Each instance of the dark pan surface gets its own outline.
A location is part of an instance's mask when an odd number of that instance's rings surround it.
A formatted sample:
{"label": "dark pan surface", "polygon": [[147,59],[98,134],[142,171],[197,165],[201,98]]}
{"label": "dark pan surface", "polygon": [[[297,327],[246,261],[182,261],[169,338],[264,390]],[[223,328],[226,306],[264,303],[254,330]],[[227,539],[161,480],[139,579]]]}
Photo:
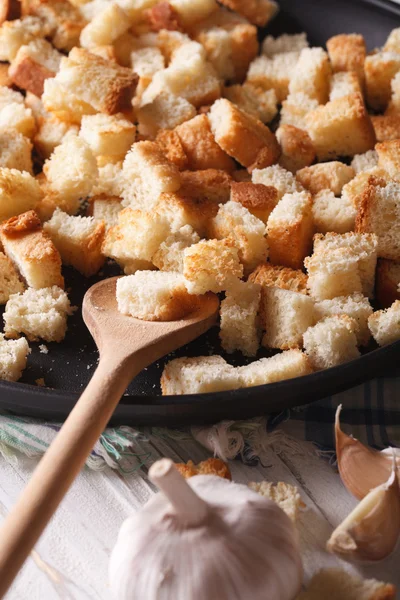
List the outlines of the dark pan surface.
{"label": "dark pan surface", "polygon": [[[171,355],[145,369],[131,384],[115,412],[112,423],[119,424],[177,425],[212,422],[225,418],[240,419],[276,411],[310,402],[341,391],[374,377],[383,375],[400,363],[400,342],[381,349],[372,349],[356,361],[305,377],[250,389],[204,395],[161,397],[159,382],[164,363],[174,357],[222,354],[233,365],[245,364],[246,360],[239,353],[227,356],[221,351],[216,327],[207,334]],[[40,353],[39,344],[33,344],[27,368],[20,383],[0,382],[0,407],[21,415],[27,415],[47,419],[63,420],[68,414],[96,368],[98,354],[94,343],[81,318],[79,310],[69,321],[69,328],[65,341],[60,344],[47,344],[48,354]],[[382,45],[391,29],[400,25],[400,7],[384,0],[362,1],[350,0],[280,0],[281,13],[265,31],[274,35],[286,32],[307,31],[311,43],[321,45],[332,35],[345,32],[358,32],[364,34],[370,49]],[[80,306],[84,293],[98,278],[86,279],[71,269],[65,269],[66,285],[73,303]],[[102,273],[102,277],[120,274],[117,266],[106,266]],[[34,383],[43,377],[47,387],[39,387]],[[267,351],[261,351],[259,357],[268,356]]]}

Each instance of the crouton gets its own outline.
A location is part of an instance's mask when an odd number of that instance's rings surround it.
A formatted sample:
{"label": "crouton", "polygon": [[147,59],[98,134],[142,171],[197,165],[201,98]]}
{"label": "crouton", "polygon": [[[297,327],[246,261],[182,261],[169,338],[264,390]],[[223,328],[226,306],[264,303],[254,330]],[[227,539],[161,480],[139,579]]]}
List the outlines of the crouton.
{"label": "crouton", "polygon": [[151,30],[157,32],[163,30],[179,30],[181,27],[179,20],[179,16],[177,12],[168,1],[163,0],[146,10],[145,15],[149,23]]}
{"label": "crouton", "polygon": [[316,99],[321,105],[328,101],[330,88],[331,68],[327,53],[321,48],[304,48],[301,52],[289,84],[289,91],[291,95],[300,92],[307,94],[312,99]]}
{"label": "crouton", "polygon": [[[103,194],[109,196],[122,197],[124,182],[124,178],[122,168],[123,164],[121,160],[116,162],[107,162],[103,165],[98,167],[98,171],[99,173],[98,178],[91,191],[91,196],[98,196]],[[96,158],[99,160],[100,156]]]}
{"label": "crouton", "polygon": [[50,30],[48,25],[38,18],[30,16],[27,16],[20,19],[4,22],[0,28],[0,60],[10,62],[14,60],[20,47],[28,44],[33,40],[47,36]]}
{"label": "crouton", "polygon": [[318,600],[326,594],[329,589],[330,600],[342,600],[347,596],[348,600],[394,600],[396,596],[396,590],[394,585],[382,583],[374,579],[362,580],[359,576],[353,575],[342,569],[338,568],[334,569],[322,569],[315,574],[308,585],[307,590],[300,593],[297,600]]}
{"label": "crouton", "polygon": [[268,245],[265,236],[265,224],[249,212],[244,206],[237,202],[230,201],[220,206],[218,213],[210,225],[209,232],[209,237],[219,239],[231,239],[238,249],[239,253],[239,257],[244,266],[244,274],[249,273],[260,263],[266,260],[268,253]]}
{"label": "crouton", "polygon": [[264,123],[269,123],[276,115],[278,111],[277,106],[277,99],[275,89],[267,90],[267,91],[250,83],[245,83],[242,85],[237,84],[224,88],[223,93],[224,97],[237,106],[244,112],[250,115]]}
{"label": "crouton", "polygon": [[130,27],[131,23],[128,16],[118,4],[111,3],[106,8],[94,17],[82,30],[80,34],[80,45],[85,48],[89,49],[98,46],[110,45],[119,37],[125,33]]}
{"label": "crouton", "polygon": [[232,478],[228,464],[217,458],[210,458],[204,461],[203,461],[196,465],[190,460],[186,463],[175,463],[175,466],[184,478],[189,478],[195,475],[215,475],[232,481]]}
{"label": "crouton", "polygon": [[348,183],[342,188],[342,198],[343,198],[351,202],[356,209],[358,209],[362,196],[369,183],[371,177],[377,177],[384,180],[384,181],[389,180],[389,175],[380,167],[377,166],[360,172]]}
{"label": "crouton", "polygon": [[162,241],[157,250],[151,259],[152,263],[159,269],[165,271],[174,271],[182,273],[183,271],[183,253],[185,249],[199,242],[200,238],[190,225],[185,225]]}
{"label": "crouton", "polygon": [[222,348],[229,353],[240,351],[246,356],[255,356],[259,347],[260,333],[258,319],[258,313],[260,301],[260,287],[256,284],[245,282],[239,282],[234,286],[228,290],[220,308],[220,336]]}
{"label": "crouton", "polygon": [[388,37],[383,48],[384,51],[391,51],[396,53],[400,53],[400,28],[396,28],[391,31],[391,32]]}
{"label": "crouton", "polygon": [[179,18],[185,27],[188,27],[204,19],[205,19],[217,9],[217,5],[215,0],[168,0],[179,16]]}
{"label": "crouton", "polygon": [[238,250],[230,240],[222,239],[224,240],[214,240],[202,241],[184,250],[184,262],[183,273],[186,279],[187,288],[190,293],[201,294],[211,291],[216,293],[228,289],[237,279],[242,277],[243,273],[243,267],[239,260]]}
{"label": "crouton", "polygon": [[361,198],[356,219],[356,231],[362,233],[369,233],[376,234],[378,241],[378,256],[382,258],[386,258],[391,260],[400,261],[400,183],[391,182],[384,187],[372,184],[367,186]]}
{"label": "crouton", "polygon": [[172,129],[196,116],[196,110],[194,106],[184,98],[176,96],[167,92],[160,92],[152,101],[140,107],[137,112],[139,133],[143,135],[155,136],[160,129]]}
{"label": "crouton", "polygon": [[56,76],[55,80],[78,98],[91,106],[97,111],[112,114],[131,109],[131,101],[137,85],[137,75],[130,70],[93,54],[82,48],[73,48],[68,57],[62,61],[60,69]]}
{"label": "crouton", "polygon": [[21,377],[27,363],[27,358],[30,352],[30,349],[28,343],[24,337],[17,340],[6,340],[3,334],[0,333],[0,380],[11,381],[18,381]]}
{"label": "crouton", "polygon": [[73,314],[67,294],[56,286],[39,289],[28,288],[25,292],[12,295],[6,305],[4,316],[5,325],[4,330],[6,338],[18,338],[21,333],[25,335],[29,341],[36,341],[40,339],[49,342],[59,342],[64,339],[67,328],[67,316]]}
{"label": "crouton", "polygon": [[180,175],[182,185],[178,192],[188,198],[192,198],[200,204],[203,200],[211,200],[216,204],[228,202],[230,195],[230,191],[232,180],[229,174],[222,170],[214,169],[207,169],[199,171],[182,171]]}
{"label": "crouton", "polygon": [[201,357],[189,358],[186,357],[175,359],[167,363],[163,371],[161,378],[161,389],[163,395],[178,395],[187,394],[208,393],[236,389],[240,387],[238,372],[234,367],[230,365],[220,356],[205,356]]}
{"label": "crouton", "polygon": [[391,83],[391,91],[392,93],[391,100],[385,112],[385,115],[399,114],[400,110],[400,72],[396,72],[398,73],[392,78]]}
{"label": "crouton", "polygon": [[380,347],[400,340],[400,300],[396,300],[389,308],[374,312],[368,319],[368,326],[374,339]]}
{"label": "crouton", "polygon": [[211,125],[211,129],[219,146],[226,152],[244,166],[249,167],[257,161],[258,156],[262,153],[264,167],[271,165],[279,158],[280,148],[274,135],[266,125],[243,112],[234,105],[225,99],[221,99],[214,103],[208,116]]}
{"label": "crouton", "polygon": [[90,199],[89,211],[88,216],[92,216],[97,221],[103,221],[106,229],[106,231],[118,223],[118,216],[122,209],[122,205],[119,198],[112,196],[99,195],[101,196],[95,196]]}
{"label": "crouton", "polygon": [[7,128],[0,131],[0,168],[17,169],[20,171],[24,171],[30,174],[32,173],[32,162],[31,155],[32,145],[30,140],[17,131],[11,128]]}
{"label": "crouton", "polygon": [[331,101],[341,97],[356,93],[363,94],[363,90],[356,72],[354,71],[344,71],[342,72],[334,73],[331,78],[330,85],[329,100]]}
{"label": "crouton", "polygon": [[358,345],[364,346],[368,344],[370,337],[370,332],[368,328],[368,319],[373,311],[368,299],[358,292],[349,296],[342,297],[338,297],[321,301],[315,303],[315,316],[318,321],[330,316],[339,315],[347,315],[355,320],[356,326],[354,332],[356,336]]}
{"label": "crouton", "polygon": [[375,132],[377,142],[383,142],[400,139],[400,114],[396,114],[394,115],[379,115],[371,117],[372,122]]}
{"label": "crouton", "polygon": [[17,272],[11,260],[4,254],[0,251],[0,303],[1,305],[6,303],[11,295],[20,292],[24,291],[24,284],[20,280]]}
{"label": "crouton", "polygon": [[324,190],[331,190],[335,196],[340,196],[343,186],[355,177],[355,172],[353,168],[337,161],[332,161],[307,167],[306,167],[297,172],[296,178],[304,188],[314,195]]}
{"label": "crouton", "polygon": [[293,173],[312,164],[315,158],[315,150],[312,142],[307,132],[291,125],[281,125],[276,132],[276,137],[281,149],[281,155],[279,161],[280,166]]}
{"label": "crouton", "polygon": [[288,95],[286,100],[283,101],[280,116],[280,126],[285,125],[291,125],[301,129],[306,129],[306,115],[310,112],[316,109],[319,105],[317,100],[309,98],[304,92],[298,92],[297,93]]}
{"label": "crouton", "polygon": [[378,153],[374,150],[370,150],[365,153],[355,155],[351,162],[351,166],[354,170],[357,175],[362,172],[367,171],[373,168],[378,165]]}
{"label": "crouton", "polygon": [[16,169],[0,168],[0,222],[29,210],[35,207],[42,197],[42,193],[39,185],[35,179],[27,172],[22,172]]}
{"label": "crouton", "polygon": [[251,22],[259,27],[265,27],[270,20],[276,15],[279,10],[278,4],[273,0],[221,0],[221,3],[228,8],[240,14]]}
{"label": "crouton", "polygon": [[[260,482],[249,482],[248,487],[260,495],[273,501],[286,513],[293,522],[297,521],[300,510],[306,506],[302,501],[297,487],[283,482],[273,483],[265,481]],[[290,356],[288,362],[294,357],[297,358],[299,352],[295,350],[292,350]],[[280,360],[284,363],[283,359]]]}
{"label": "crouton", "polygon": [[295,348],[301,348],[303,344],[303,335],[306,330],[313,325],[315,321],[314,314],[314,303],[313,299],[306,295],[275,287],[263,287],[261,293],[260,315],[263,329],[265,333],[262,340],[262,345],[269,348],[276,348],[284,350]]}
{"label": "crouton", "polygon": [[6,63],[1,63],[0,66],[0,86],[12,87],[12,81],[8,73],[9,67],[10,66]]}
{"label": "crouton", "polygon": [[176,165],[179,170],[182,171],[188,167],[188,158],[183,147],[181,140],[177,132],[173,130],[162,129],[158,131],[155,141],[163,153],[170,162]]}
{"label": "crouton", "polygon": [[42,96],[42,101],[45,108],[48,111],[55,117],[60,120],[67,122],[68,125],[75,124],[79,125],[83,115],[93,115],[96,111],[91,105],[78,98],[55,78],[49,78],[44,81],[44,90]]}
{"label": "crouton", "polygon": [[400,146],[400,140],[396,139],[377,144],[375,148],[378,155],[378,167],[382,168],[388,173],[389,177],[400,182],[400,158],[399,154]]}
{"label": "crouton", "polygon": [[20,18],[21,14],[21,4],[19,0],[2,0],[0,7],[0,25],[7,21],[11,21]]}
{"label": "crouton", "polygon": [[314,196],[312,209],[314,225],[316,233],[327,233],[329,232],[344,233],[354,230],[357,211],[351,200],[345,195],[339,198],[335,197],[335,194],[330,190],[326,189],[321,191]]}
{"label": "crouton", "polygon": [[366,56],[366,44],[362,35],[356,34],[340,34],[329,39],[326,44],[333,71],[334,73],[346,71],[352,71],[356,73],[361,84],[364,80],[364,64]]}
{"label": "crouton", "polygon": [[[156,45],[161,51],[165,59],[167,64],[171,61],[171,57],[176,50],[183,45],[188,43],[192,40],[187,34],[179,31],[169,31],[163,28],[156,36]],[[144,45],[145,47],[150,45],[147,40]]]}
{"label": "crouton", "polygon": [[79,136],[86,141],[95,156],[102,155],[108,155],[124,157],[127,152],[135,141],[136,127],[121,114],[109,115],[99,113],[91,116],[83,116]]}
{"label": "crouton", "polygon": [[305,32],[297,34],[283,34],[276,38],[270,35],[265,37],[262,44],[262,53],[270,57],[278,54],[290,52],[301,52],[303,49],[308,47],[307,36]]}
{"label": "crouton", "polygon": [[275,287],[307,295],[307,277],[303,271],[291,269],[286,267],[271,265],[269,262],[258,266],[248,278],[249,282],[257,283],[263,287]]}
{"label": "crouton", "polygon": [[366,110],[362,97],[358,94],[353,94],[329,102],[308,113],[305,118],[307,130],[313,142],[319,160],[333,159],[342,156],[353,156],[367,151],[374,148],[375,142],[375,134],[371,120]]}
{"label": "crouton", "polygon": [[274,89],[279,103],[283,101],[287,98],[289,91],[289,84],[294,74],[299,57],[299,52],[288,52],[274,55],[270,58],[264,55],[259,56],[253,60],[248,69],[246,81],[265,90]]}
{"label": "crouton", "polygon": [[387,106],[391,97],[391,82],[393,78],[400,69],[400,55],[392,52],[379,52],[366,57],[364,67],[365,71],[366,95],[368,105],[375,110],[384,110]]}
{"label": "crouton", "polygon": [[250,182],[234,182],[231,186],[231,200],[239,203],[258,219],[266,224],[271,213],[278,201],[278,193],[275,187],[252,183]]}
{"label": "crouton", "polygon": [[6,128],[13,128],[28,138],[32,138],[35,132],[35,120],[30,109],[19,103],[14,103],[6,106],[0,110],[0,130]]}
{"label": "crouton", "polygon": [[61,258],[52,241],[42,229],[40,220],[34,211],[28,211],[4,222],[0,228],[0,239],[5,252],[12,261],[26,284],[30,287],[37,289],[55,286],[64,288],[64,280],[61,274]]}
{"label": "crouton", "polygon": [[32,40],[29,44],[20,47],[9,69],[9,74],[12,82],[20,88],[29,91],[39,97],[43,95],[45,79],[54,77],[59,68],[61,60],[61,55],[48,41],[41,39]]}
{"label": "crouton", "polygon": [[46,162],[43,169],[51,189],[62,196],[64,206],[68,204],[70,208],[69,212],[76,212],[79,206],[80,200],[88,196],[91,191],[96,179],[98,175],[98,170],[96,160],[88,144],[80,137],[73,135],[67,135],[60,145],[56,147],[52,155]]}
{"label": "crouton", "polygon": [[284,195],[272,212],[268,220],[267,227],[267,239],[270,249],[270,260],[272,264],[281,265],[295,269],[301,269],[305,258],[311,250],[314,227],[312,213],[312,199],[309,193],[303,192]]}
{"label": "crouton", "polygon": [[240,168],[235,170],[232,174],[232,178],[237,182],[251,182],[251,175],[246,168]]}
{"label": "crouton", "polygon": [[42,158],[47,159],[52,155],[56,147],[62,143],[67,134],[72,134],[77,136],[79,132],[79,126],[60,120],[56,117],[51,116],[44,118],[40,118],[37,130],[34,136],[33,141],[35,148],[39,153]]}
{"label": "crouton", "polygon": [[49,2],[46,0],[39,0],[31,4],[30,13],[40,18],[50,29],[50,37],[53,44],[57,49],[62,50],[69,51],[79,44],[79,38],[81,31],[86,24],[85,20],[78,9],[67,0],[53,0]]}
{"label": "crouton", "polygon": [[[312,370],[306,355],[298,349],[291,349],[267,358],[262,358],[238,369],[241,383],[241,387],[250,387],[267,384],[294,378],[310,374]],[[253,490],[261,492],[252,486]]]}
{"label": "crouton", "polygon": [[188,167],[193,170],[212,169],[218,169],[232,172],[235,167],[234,161],[221,148],[215,140],[211,129],[209,119],[204,115],[198,115],[192,119],[181,124],[175,130],[179,137],[185,153],[188,158]]}
{"label": "crouton", "polygon": [[315,325],[308,328],[303,337],[304,341],[304,348],[307,355],[314,370],[330,368],[355,359],[359,357],[360,353],[357,347],[357,339],[356,334],[357,328],[357,324],[355,320],[345,314],[341,314],[328,317],[320,321]]}
{"label": "crouton", "polygon": [[400,300],[400,291],[399,287],[400,283],[400,264],[386,259],[378,259],[376,274],[376,297],[379,308],[386,308],[392,305],[395,300]]}
{"label": "crouton", "polygon": [[165,68],[165,60],[159,48],[153,47],[145,47],[133,51],[130,58],[133,71],[139,76],[139,81],[137,89],[135,102],[140,99],[144,91],[150,83],[155,73]]}
{"label": "crouton", "polygon": [[172,321],[181,319],[195,310],[199,305],[198,297],[187,292],[183,275],[178,273],[159,271],[139,271],[134,274],[117,279],[116,295],[119,311],[123,314],[147,321]]}
{"label": "crouton", "polygon": [[154,207],[158,200],[161,193],[166,192],[174,192],[178,190],[181,184],[181,180],[179,172],[176,166],[168,161],[160,150],[156,143],[148,141],[134,143],[132,148],[126,156],[123,165],[123,175],[124,179],[123,190],[124,205],[136,208],[144,208],[148,210]]}
{"label": "crouton", "polygon": [[291,172],[286,170],[279,165],[274,165],[270,167],[262,169],[255,169],[252,173],[252,183],[261,184],[274,187],[277,191],[279,200],[286,194],[293,194],[302,191],[303,189],[300,183],[295,178]]}

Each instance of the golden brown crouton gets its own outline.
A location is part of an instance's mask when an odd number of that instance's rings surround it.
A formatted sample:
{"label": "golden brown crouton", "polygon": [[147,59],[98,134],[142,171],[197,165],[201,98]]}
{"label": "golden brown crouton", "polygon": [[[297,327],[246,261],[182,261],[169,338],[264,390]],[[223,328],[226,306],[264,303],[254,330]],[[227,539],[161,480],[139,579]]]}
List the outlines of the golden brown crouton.
{"label": "golden brown crouton", "polygon": [[173,130],[161,129],[157,134],[155,141],[170,162],[176,165],[180,171],[188,168],[188,158],[185,152],[180,138],[176,131]]}
{"label": "golden brown crouton", "polygon": [[10,66],[6,63],[0,63],[0,86],[5,87],[11,87],[12,85],[12,81],[10,77],[8,71]]}
{"label": "golden brown crouton", "polygon": [[231,186],[233,182],[229,174],[222,170],[214,169],[208,169],[196,171],[181,171],[181,186],[179,193],[189,198],[191,198],[200,202],[204,200],[211,200],[217,204],[226,203],[229,199]]}
{"label": "golden brown crouton", "polygon": [[299,170],[312,164],[315,158],[315,149],[310,137],[307,132],[291,125],[281,125],[276,133],[276,137],[281,147],[281,155],[279,161],[280,165],[289,171],[295,173]]}
{"label": "golden brown crouton", "polygon": [[398,139],[400,139],[400,114],[395,114],[391,115],[379,115],[371,117],[372,123],[375,131],[377,142],[383,142]]}
{"label": "golden brown crouton", "polygon": [[368,56],[365,61],[366,92],[367,104],[375,110],[384,110],[388,105],[391,95],[391,82],[393,78],[400,69],[400,55],[392,52],[379,52],[379,53]]}
{"label": "golden brown crouton", "polygon": [[329,100],[333,101],[332,100],[355,93],[363,94],[363,90],[358,77],[357,73],[354,71],[341,71],[343,72],[333,73],[330,83],[330,89]]}
{"label": "golden brown crouton", "polygon": [[279,102],[283,101],[287,98],[289,91],[289,84],[295,72],[297,63],[299,58],[299,52],[295,51],[276,54],[270,57],[263,55],[256,57],[252,62],[249,67],[246,81],[265,90],[269,90],[274,89]]}
{"label": "golden brown crouton", "polygon": [[9,70],[10,76],[14,84],[20,88],[31,92],[39,97],[43,94],[44,85],[44,81],[55,76],[55,73],[28,56],[26,56],[20,60],[14,61]]}
{"label": "golden brown crouton", "polygon": [[145,11],[145,16],[149,23],[151,30],[157,32],[161,30],[181,30],[181,25],[179,21],[179,16],[177,12],[168,1],[163,0]]}
{"label": "golden brown crouton", "polygon": [[35,0],[29,2],[28,13],[41,18],[44,23],[48,25],[51,31],[50,35],[53,45],[58,49],[68,51],[79,44],[79,37],[82,30],[86,23],[79,10],[67,0]]}
{"label": "golden brown crouton", "polygon": [[243,111],[258,119],[264,123],[269,123],[276,115],[278,111],[277,104],[277,97],[274,89],[268,90],[263,90],[262,88],[247,82],[242,85],[237,84],[231,86],[225,87],[223,93],[224,97],[237,106]]}
{"label": "golden brown crouton", "polygon": [[326,44],[332,66],[333,72],[352,71],[356,72],[361,83],[364,81],[364,63],[366,56],[366,44],[362,35],[356,34],[339,34],[329,39]]}
{"label": "golden brown crouton", "polygon": [[252,23],[260,27],[264,27],[275,15],[279,9],[277,3],[273,0],[221,0],[222,4],[232,10],[242,15]]}
{"label": "golden brown crouton", "polygon": [[377,144],[375,148],[378,154],[378,167],[384,169],[388,173],[389,177],[399,181],[400,179],[400,139],[396,139]]}
{"label": "golden brown crouton", "polygon": [[286,267],[274,265],[267,263],[258,266],[250,275],[248,279],[251,282],[256,283],[264,287],[276,287],[307,295],[307,275],[300,270],[296,270]]}
{"label": "golden brown crouton", "polygon": [[154,97],[152,101],[140,107],[137,112],[137,116],[139,125],[139,132],[143,135],[154,137],[160,129],[172,129],[184,122],[196,116],[196,108],[184,98],[168,93],[162,92]]}
{"label": "golden brown crouton", "polygon": [[330,189],[337,197],[341,194],[343,186],[355,177],[355,172],[353,168],[338,161],[331,161],[304,168],[297,172],[296,179],[300,182],[302,186],[314,195],[323,190]]}
{"label": "golden brown crouton", "polygon": [[231,200],[238,202],[246,208],[256,217],[265,223],[267,223],[269,216],[276,205],[278,201],[278,191],[272,186],[266,186],[262,184],[257,184],[250,182],[233,182],[231,185]]}
{"label": "golden brown crouton", "polygon": [[21,2],[18,0],[1,0],[0,5],[0,25],[6,21],[10,21],[15,19],[19,19],[21,15]]}
{"label": "golden brown crouton", "polygon": [[195,465],[190,459],[187,463],[176,463],[175,466],[184,478],[189,478],[195,475],[215,475],[230,480],[232,479],[229,467],[225,462],[217,458],[210,458]]}
{"label": "golden brown crouton", "polygon": [[381,308],[389,308],[396,300],[400,300],[400,263],[385,259],[378,259],[376,273],[376,284],[375,293],[378,305]]}

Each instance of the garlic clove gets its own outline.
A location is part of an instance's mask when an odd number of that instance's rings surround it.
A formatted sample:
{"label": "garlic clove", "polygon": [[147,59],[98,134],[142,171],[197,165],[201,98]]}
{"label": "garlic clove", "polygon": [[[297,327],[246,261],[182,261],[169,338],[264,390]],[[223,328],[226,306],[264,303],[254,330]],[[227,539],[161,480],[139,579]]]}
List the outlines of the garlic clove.
{"label": "garlic clove", "polygon": [[[343,405],[339,405],[336,412],[335,423],[336,452],[339,472],[342,480],[347,489],[356,497],[361,500],[373,489],[380,485],[387,480],[391,472],[392,452],[392,448],[381,452],[373,449],[366,446],[356,439],[344,433],[340,427],[340,413]],[[397,465],[400,466],[400,456],[397,456]],[[398,450],[393,449],[394,453]]]}
{"label": "garlic clove", "polygon": [[327,543],[327,549],[345,559],[357,561],[379,561],[388,556],[395,548],[400,532],[400,492],[395,457],[393,457],[392,471],[387,482],[370,491],[333,533]]}

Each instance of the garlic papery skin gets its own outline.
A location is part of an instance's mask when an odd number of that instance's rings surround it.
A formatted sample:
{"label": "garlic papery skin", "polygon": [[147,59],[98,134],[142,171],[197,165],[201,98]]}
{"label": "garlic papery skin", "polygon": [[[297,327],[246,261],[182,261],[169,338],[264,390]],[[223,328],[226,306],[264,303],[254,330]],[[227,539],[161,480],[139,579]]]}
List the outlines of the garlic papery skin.
{"label": "garlic papery skin", "polygon": [[347,489],[357,498],[361,500],[373,489],[377,487],[386,481],[390,475],[392,466],[392,459],[393,451],[396,455],[397,465],[400,466],[400,460],[399,449],[394,449],[390,448],[383,451],[378,451],[366,446],[356,439],[344,433],[340,427],[340,413],[343,405],[339,405],[336,412],[335,423],[336,452],[339,472],[342,480]]}
{"label": "garlic papery skin", "polygon": [[391,554],[397,543],[400,532],[400,492],[397,474],[397,465],[393,459],[393,470],[387,482],[370,491],[333,533],[327,543],[327,549],[345,559],[356,561],[379,561]]}
{"label": "garlic papery skin", "polygon": [[163,490],[149,501],[143,509],[124,522],[111,556],[109,573],[111,586],[115,599],[123,600],[293,600],[301,588],[302,570],[296,530],[287,515],[273,502],[260,496],[245,486],[211,475],[197,475],[185,481],[169,459],[163,459],[151,467],[148,475]]}

